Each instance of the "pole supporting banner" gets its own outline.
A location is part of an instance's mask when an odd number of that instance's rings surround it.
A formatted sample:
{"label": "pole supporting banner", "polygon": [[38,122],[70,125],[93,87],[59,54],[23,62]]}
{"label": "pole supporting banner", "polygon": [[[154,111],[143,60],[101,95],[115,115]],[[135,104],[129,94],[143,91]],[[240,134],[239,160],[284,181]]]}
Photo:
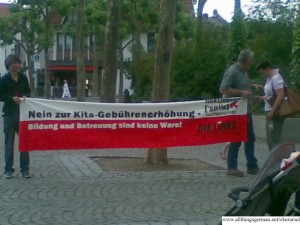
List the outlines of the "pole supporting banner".
{"label": "pole supporting banner", "polygon": [[118,148],[163,148],[185,146],[192,146],[214,144],[225,142],[238,142],[247,141],[247,99],[236,98],[211,99],[199,101],[176,102],[162,103],[97,103],[51,100],[31,98],[27,98],[20,104],[20,132],[19,149],[21,152],[43,150],[74,150]]}

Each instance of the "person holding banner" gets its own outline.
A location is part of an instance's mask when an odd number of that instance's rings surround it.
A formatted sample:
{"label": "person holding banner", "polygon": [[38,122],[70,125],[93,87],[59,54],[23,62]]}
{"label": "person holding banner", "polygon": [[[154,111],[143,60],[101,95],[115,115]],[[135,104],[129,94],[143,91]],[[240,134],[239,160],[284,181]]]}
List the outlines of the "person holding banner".
{"label": "person holding banner", "polygon": [[[247,49],[242,51],[241,51],[238,57],[237,62],[232,65],[228,68],[224,74],[220,87],[220,91],[224,97],[243,97],[248,98],[248,141],[244,143],[245,149],[245,153],[247,161],[247,173],[252,174],[257,174],[259,170],[256,157],[254,152],[255,140],[255,136],[253,128],[252,115],[252,99],[249,97],[252,95],[251,90],[253,86],[258,89],[260,87],[259,85],[251,84],[250,78],[248,76],[247,71],[250,67],[252,65],[254,53],[251,50]],[[228,167],[227,174],[233,176],[239,177],[243,177],[244,173],[237,169],[237,162],[239,149],[241,145],[241,142],[234,143],[230,143],[230,144],[227,156],[227,165]]]}
{"label": "person holding banner", "polygon": [[[15,134],[19,132],[19,105],[21,101],[21,98],[26,96],[29,97],[31,93],[28,80],[26,76],[20,72],[21,64],[20,58],[16,55],[9,55],[5,60],[5,65],[8,72],[7,74],[0,78],[0,101],[4,102],[3,109],[4,126],[5,140],[5,170],[6,178],[8,179],[12,178],[13,171],[15,171],[13,167],[14,155],[14,144]],[[20,155],[20,162],[21,172],[22,176],[26,178],[30,178],[31,176],[29,172],[29,152],[21,152]]]}

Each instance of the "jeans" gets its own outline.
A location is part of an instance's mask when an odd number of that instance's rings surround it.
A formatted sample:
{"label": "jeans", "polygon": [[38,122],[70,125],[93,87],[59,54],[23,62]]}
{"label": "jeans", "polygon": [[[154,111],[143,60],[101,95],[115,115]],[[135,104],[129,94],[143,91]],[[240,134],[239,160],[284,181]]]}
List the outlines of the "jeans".
{"label": "jeans", "polygon": [[[245,157],[246,155],[247,163],[247,167],[248,169],[252,169],[257,168],[257,159],[255,158],[254,151],[255,136],[253,126],[252,115],[248,113],[248,127],[247,125],[248,131],[248,141],[244,143]],[[237,162],[239,150],[240,146],[241,146],[241,142],[237,142],[233,143],[230,143],[230,144],[228,152],[227,161],[228,169],[237,169]]]}
{"label": "jeans", "polygon": [[[268,119],[266,119],[266,125],[267,143],[270,151],[271,150],[275,147],[275,146],[279,144],[281,140],[282,131],[285,119],[286,118],[278,118],[274,116],[273,115],[272,121],[273,125],[273,129],[271,131],[268,127]],[[268,113],[267,111],[266,113]]]}
{"label": "jeans", "polygon": [[[4,123],[5,143],[5,173],[9,171],[14,172],[13,166],[14,158],[14,146],[15,134],[19,132],[19,116],[16,112],[15,114],[7,115],[4,116]],[[20,153],[20,164],[21,172],[28,171],[29,169],[29,153],[27,152],[24,152]]]}

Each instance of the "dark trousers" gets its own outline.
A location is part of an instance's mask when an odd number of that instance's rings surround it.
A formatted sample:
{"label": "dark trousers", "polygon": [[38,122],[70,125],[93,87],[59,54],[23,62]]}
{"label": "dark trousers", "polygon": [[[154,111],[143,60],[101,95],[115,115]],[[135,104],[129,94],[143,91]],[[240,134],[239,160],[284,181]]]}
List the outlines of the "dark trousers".
{"label": "dark trousers", "polygon": [[[257,167],[257,159],[255,158],[254,151],[255,136],[253,126],[252,115],[248,113],[248,127],[247,125],[248,133],[248,141],[244,143],[245,157],[246,155],[247,163],[247,167],[248,169],[252,169]],[[237,169],[237,161],[238,157],[239,149],[241,145],[241,142],[237,142],[233,143],[230,143],[230,144],[228,152],[227,161],[228,169]]]}
{"label": "dark trousers", "polygon": [[[4,118],[4,123],[5,143],[5,172],[10,171],[14,171],[13,167],[14,157],[14,146],[15,134],[19,132],[19,115],[17,114],[13,114],[11,115],[5,115]],[[29,169],[29,153],[27,152],[24,152],[20,153],[20,164],[21,172],[30,170]]]}
{"label": "dark trousers", "polygon": [[300,192],[299,190],[296,194],[295,199],[295,205],[300,211]]}
{"label": "dark trousers", "polygon": [[286,118],[278,118],[274,116],[273,115],[272,121],[273,125],[273,129],[272,130],[268,129],[268,119],[266,119],[266,128],[267,144],[269,148],[269,150],[271,150],[281,142],[282,131],[285,119]]}

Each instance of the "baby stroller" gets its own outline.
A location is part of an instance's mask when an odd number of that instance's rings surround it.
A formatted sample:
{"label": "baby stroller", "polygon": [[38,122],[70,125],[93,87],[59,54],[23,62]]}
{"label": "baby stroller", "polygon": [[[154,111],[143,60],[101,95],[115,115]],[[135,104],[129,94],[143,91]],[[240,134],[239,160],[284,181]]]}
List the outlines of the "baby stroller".
{"label": "baby stroller", "polygon": [[[290,142],[286,142],[275,147],[270,154],[268,158],[248,189],[248,187],[236,187],[232,189],[229,195],[235,202],[235,206],[223,216],[263,216],[267,214],[270,216],[284,216],[289,200],[292,194],[300,190],[300,152],[296,150],[295,145]],[[295,206],[287,215],[293,215],[296,209]],[[242,192],[248,193],[244,199],[240,196]],[[285,163],[282,164],[283,159],[287,159]],[[223,224],[222,223],[221,219],[218,224],[219,225]],[[293,152],[294,158],[290,157]]]}

